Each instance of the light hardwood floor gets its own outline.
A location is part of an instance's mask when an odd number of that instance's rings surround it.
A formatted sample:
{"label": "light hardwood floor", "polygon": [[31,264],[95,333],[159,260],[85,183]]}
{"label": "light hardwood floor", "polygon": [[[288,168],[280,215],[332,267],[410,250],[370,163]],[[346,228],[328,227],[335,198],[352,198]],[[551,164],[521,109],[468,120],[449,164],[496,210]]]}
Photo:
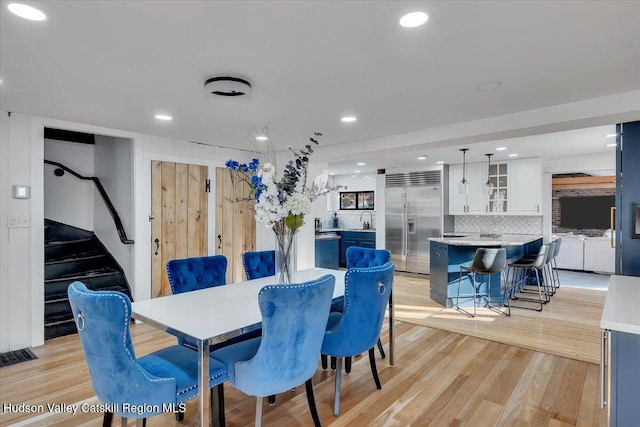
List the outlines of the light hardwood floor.
{"label": "light hardwood floor", "polygon": [[[390,367],[386,359],[377,359],[383,390],[375,389],[366,355],[355,360],[351,374],[343,376],[341,415],[335,418],[332,413],[334,374],[319,368],[314,377],[316,400],[323,425],[328,426],[567,426],[606,426],[605,412],[598,407],[598,365],[585,361],[556,355],[521,346],[493,341],[444,329],[438,329],[399,320],[396,325],[396,366]],[[46,403],[95,403],[78,338],[74,335],[48,341],[44,346],[32,349],[39,359],[0,369],[0,401],[4,403],[44,405],[45,412],[32,414],[0,413],[0,426],[101,426],[101,414],[79,413],[75,415],[47,413]],[[264,405],[264,426],[312,426],[303,386],[278,396],[276,406]],[[225,392],[227,427],[253,425],[255,400],[226,385]],[[176,342],[173,338],[144,324],[132,325],[132,335],[137,354],[141,355]],[[398,305],[416,306],[425,285],[420,280],[397,276],[394,293]],[[196,402],[188,403],[185,422],[177,423],[172,414],[165,414],[148,419],[148,426],[196,426]],[[535,322],[519,319],[515,311],[511,321],[531,324],[532,330],[539,329]],[[565,329],[564,338],[571,341],[576,333]],[[456,312],[451,324],[458,324],[462,316]],[[571,319],[573,306],[568,306],[564,316]],[[381,338],[386,345],[388,339],[386,327]],[[516,337],[530,334],[525,331],[516,333]]]}

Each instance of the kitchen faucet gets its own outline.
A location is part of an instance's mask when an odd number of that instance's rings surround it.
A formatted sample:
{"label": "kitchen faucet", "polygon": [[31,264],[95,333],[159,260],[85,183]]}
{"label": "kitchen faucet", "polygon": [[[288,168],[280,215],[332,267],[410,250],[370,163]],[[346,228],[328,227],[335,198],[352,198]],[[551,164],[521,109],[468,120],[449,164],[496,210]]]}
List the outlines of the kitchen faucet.
{"label": "kitchen faucet", "polygon": [[364,213],[369,214],[370,220],[370,222],[364,222],[363,225],[363,229],[370,229],[371,224],[372,220],[372,213],[369,211],[363,211],[360,216],[360,221],[362,221]]}

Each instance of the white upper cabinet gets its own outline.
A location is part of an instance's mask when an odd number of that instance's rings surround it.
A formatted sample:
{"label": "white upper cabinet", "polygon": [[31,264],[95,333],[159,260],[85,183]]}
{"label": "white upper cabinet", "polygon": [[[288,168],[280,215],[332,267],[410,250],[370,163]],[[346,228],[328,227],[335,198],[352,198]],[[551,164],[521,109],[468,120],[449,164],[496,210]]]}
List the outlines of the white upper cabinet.
{"label": "white upper cabinet", "polygon": [[[541,202],[542,172],[540,160],[535,158],[533,159],[513,160],[492,163],[490,167],[485,162],[467,164],[466,178],[469,183],[469,190],[467,194],[459,194],[458,184],[462,179],[463,174],[462,165],[450,165],[449,170],[449,215],[541,215]],[[489,180],[494,186],[491,195],[486,194],[484,185]]]}
{"label": "white upper cabinet", "polygon": [[511,169],[510,174],[509,185],[512,203],[511,202],[509,212],[518,215],[542,215],[541,191],[542,187],[542,172],[540,159],[535,158],[519,160],[510,162]]}

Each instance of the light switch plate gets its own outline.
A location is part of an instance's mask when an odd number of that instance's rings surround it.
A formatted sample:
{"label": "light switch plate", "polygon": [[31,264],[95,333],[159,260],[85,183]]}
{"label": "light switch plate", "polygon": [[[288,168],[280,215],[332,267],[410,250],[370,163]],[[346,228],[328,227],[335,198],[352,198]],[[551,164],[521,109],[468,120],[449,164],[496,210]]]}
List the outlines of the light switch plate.
{"label": "light switch plate", "polygon": [[29,199],[30,197],[30,186],[26,185],[13,185],[13,198],[18,199]]}
{"label": "light switch plate", "polygon": [[8,215],[8,228],[30,228],[31,226],[30,215]]}

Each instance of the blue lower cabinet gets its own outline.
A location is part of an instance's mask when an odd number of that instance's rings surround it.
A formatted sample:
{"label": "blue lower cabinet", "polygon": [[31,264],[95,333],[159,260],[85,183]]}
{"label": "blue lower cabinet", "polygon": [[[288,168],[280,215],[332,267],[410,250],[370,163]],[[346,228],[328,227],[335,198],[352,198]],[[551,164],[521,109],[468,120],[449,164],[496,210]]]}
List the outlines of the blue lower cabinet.
{"label": "blue lower cabinet", "polygon": [[346,256],[346,252],[349,247],[354,246],[375,249],[376,247],[376,236],[375,232],[360,232],[345,231],[341,232],[340,255],[340,266],[345,268],[347,263]]}
{"label": "blue lower cabinet", "polygon": [[340,238],[336,239],[323,239],[315,241],[315,266],[321,268],[339,269],[339,248]]}
{"label": "blue lower cabinet", "polygon": [[609,426],[614,427],[640,426],[640,412],[638,407],[640,392],[640,366],[639,362],[640,348],[640,335],[617,331],[611,331],[611,349],[609,357],[610,380],[609,387],[610,392],[609,399]]}

